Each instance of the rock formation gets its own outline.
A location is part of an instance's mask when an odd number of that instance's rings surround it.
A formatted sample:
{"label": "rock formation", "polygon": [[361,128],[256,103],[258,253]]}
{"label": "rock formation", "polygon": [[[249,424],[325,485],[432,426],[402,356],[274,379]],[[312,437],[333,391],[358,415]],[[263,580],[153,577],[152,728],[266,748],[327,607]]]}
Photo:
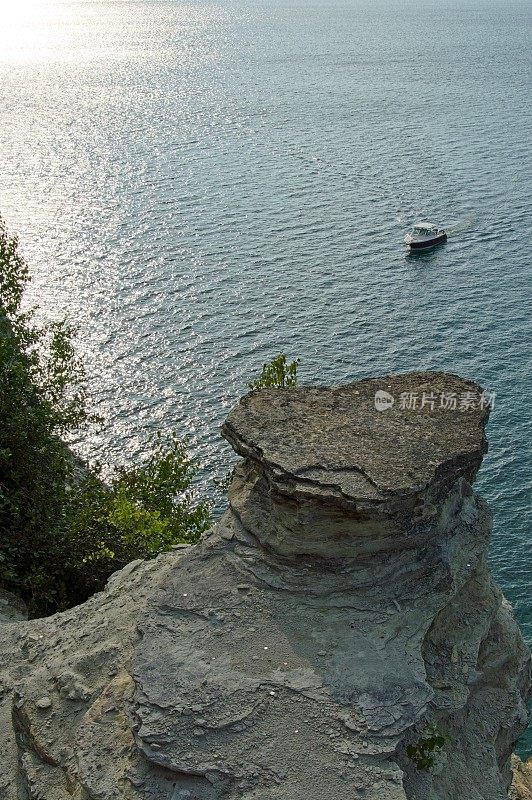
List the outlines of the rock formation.
{"label": "rock formation", "polygon": [[[491,514],[470,486],[487,448],[484,429],[488,414],[475,384],[440,373],[416,373],[360,382],[346,387],[267,390],[248,394],[230,414],[222,432],[243,459],[234,472],[227,513],[197,547],[181,547],[150,562],[134,562],[112,577],[105,591],[78,608],[49,618],[0,626],[1,725],[5,733],[0,778],[2,800],[424,800],[501,800],[509,796],[512,748],[527,722],[524,701],[530,687],[530,659],[509,607],[485,567]],[[374,399],[377,389],[395,397],[393,406],[377,411]]]}
{"label": "rock formation", "polygon": [[527,759],[527,761],[523,763],[517,756],[513,755],[512,758],[513,780],[509,795],[509,800],[532,800],[532,757]]}

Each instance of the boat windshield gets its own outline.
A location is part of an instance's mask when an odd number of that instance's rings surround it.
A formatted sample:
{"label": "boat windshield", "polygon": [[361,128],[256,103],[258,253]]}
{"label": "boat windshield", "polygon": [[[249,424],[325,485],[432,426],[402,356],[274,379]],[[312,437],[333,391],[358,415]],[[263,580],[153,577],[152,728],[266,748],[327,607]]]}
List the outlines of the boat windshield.
{"label": "boat windshield", "polygon": [[435,226],[423,225],[418,225],[413,228],[414,233],[419,234],[426,235],[433,234],[437,232],[437,228]]}

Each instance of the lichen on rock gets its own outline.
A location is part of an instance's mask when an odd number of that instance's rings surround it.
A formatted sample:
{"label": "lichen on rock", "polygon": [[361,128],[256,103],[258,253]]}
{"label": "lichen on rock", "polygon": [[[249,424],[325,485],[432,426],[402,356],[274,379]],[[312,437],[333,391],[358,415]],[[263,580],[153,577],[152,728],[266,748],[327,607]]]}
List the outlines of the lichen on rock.
{"label": "lichen on rock", "polygon": [[[0,770],[0,798],[223,800],[501,800],[509,795],[512,747],[527,722],[524,701],[530,689],[530,659],[509,606],[491,580],[485,561],[491,526],[490,511],[471,485],[487,447],[484,429],[489,411],[477,403],[465,410],[442,407],[440,395],[479,395],[478,385],[440,373],[416,373],[363,381],[344,387],[265,390],[248,394],[228,417],[222,432],[243,459],[235,470],[226,514],[200,544],[147,562],[136,562],[114,576],[105,591],[77,609],[43,620],[0,627],[1,712],[7,734],[6,759]],[[426,398],[423,407],[376,409],[374,398],[379,389],[397,398],[412,391]],[[446,736],[424,770],[409,757],[435,729]]]}

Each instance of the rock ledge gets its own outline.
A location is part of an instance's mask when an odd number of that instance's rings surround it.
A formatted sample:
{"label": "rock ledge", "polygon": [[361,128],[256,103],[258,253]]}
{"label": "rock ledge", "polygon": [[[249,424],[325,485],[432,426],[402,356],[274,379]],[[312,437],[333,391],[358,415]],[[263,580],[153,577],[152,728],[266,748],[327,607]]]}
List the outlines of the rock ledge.
{"label": "rock ledge", "polygon": [[[78,608],[51,618],[0,626],[1,715],[6,737],[4,762],[0,767],[0,797],[9,800],[122,800],[481,800],[508,798],[513,745],[527,722],[524,701],[530,689],[530,658],[508,605],[488,575],[486,554],[491,528],[490,511],[470,486],[486,449],[484,429],[488,414],[476,385],[449,374],[416,373],[360,382],[346,387],[255,392],[245,397],[224,424],[224,434],[243,458],[235,471],[226,514],[200,544],[145,562],[134,562],[112,577],[105,591]],[[421,770],[409,754],[428,737],[432,725],[449,737],[444,748],[435,750],[430,768]],[[394,404],[382,412],[375,407],[376,391],[393,395]],[[426,399],[421,408],[406,408],[410,395]]]}

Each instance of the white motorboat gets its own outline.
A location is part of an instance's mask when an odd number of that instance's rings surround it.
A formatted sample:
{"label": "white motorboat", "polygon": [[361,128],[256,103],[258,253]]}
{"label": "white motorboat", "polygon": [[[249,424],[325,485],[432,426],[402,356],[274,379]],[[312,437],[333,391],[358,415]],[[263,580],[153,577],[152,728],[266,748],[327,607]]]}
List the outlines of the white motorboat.
{"label": "white motorboat", "polygon": [[437,226],[427,222],[419,222],[413,226],[413,231],[405,236],[404,241],[409,248],[411,252],[417,252],[430,249],[446,241],[447,237],[445,230],[441,229]]}

